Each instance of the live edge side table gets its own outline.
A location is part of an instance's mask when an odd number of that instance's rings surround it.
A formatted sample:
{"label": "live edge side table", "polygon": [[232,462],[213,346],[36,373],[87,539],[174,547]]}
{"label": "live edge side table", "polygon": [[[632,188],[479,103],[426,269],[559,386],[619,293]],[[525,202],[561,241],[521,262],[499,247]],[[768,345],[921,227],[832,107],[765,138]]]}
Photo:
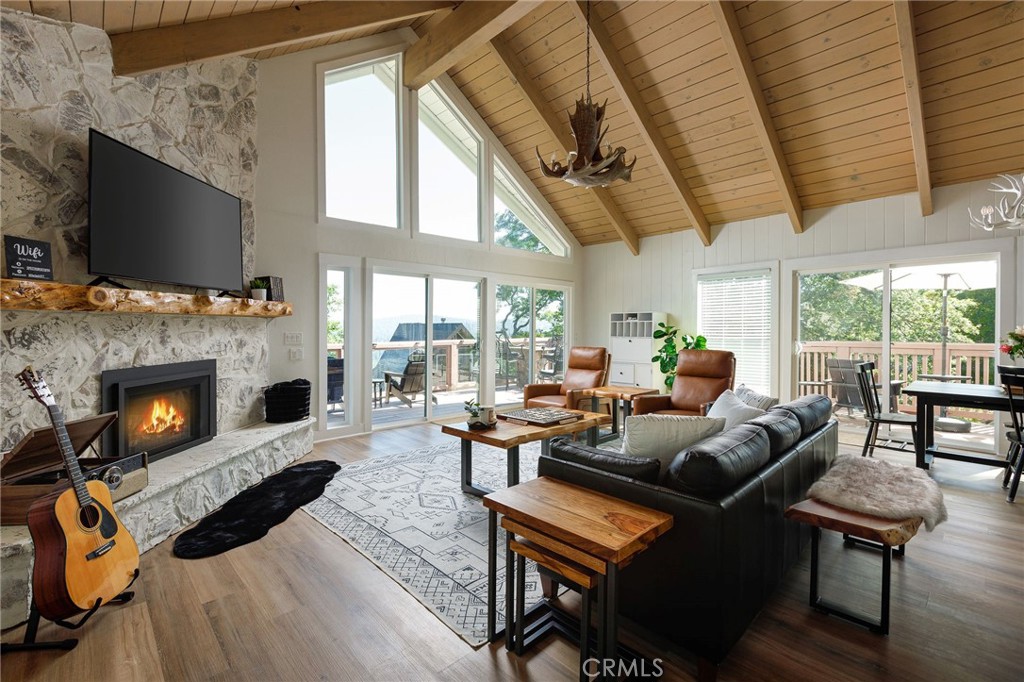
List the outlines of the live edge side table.
{"label": "live edge side table", "polygon": [[[501,526],[506,531],[505,554],[505,632],[506,648],[520,653],[553,630],[580,641],[581,679],[585,679],[582,663],[590,657],[601,661],[618,660],[617,629],[618,572],[673,526],[673,517],[668,514],[548,477],[541,477],[486,495],[482,502],[489,511],[488,570],[488,640],[495,641],[498,636],[495,623],[496,590],[497,516],[502,515]],[[524,607],[526,557],[580,586],[588,598],[583,606],[584,622],[574,619],[545,599],[527,613]],[[596,652],[589,656],[589,589],[597,589],[597,621]],[[526,619],[539,613],[538,617],[527,626]]]}
{"label": "live edge side table", "polygon": [[591,412],[597,412],[599,405],[599,398],[610,399],[611,403],[611,414],[612,418],[611,431],[598,438],[601,442],[612,440],[619,436],[619,413],[621,408],[623,416],[623,436],[625,431],[625,418],[632,414],[632,400],[637,396],[659,394],[659,389],[629,386],[611,385],[597,387],[583,390],[582,394],[591,398]]}

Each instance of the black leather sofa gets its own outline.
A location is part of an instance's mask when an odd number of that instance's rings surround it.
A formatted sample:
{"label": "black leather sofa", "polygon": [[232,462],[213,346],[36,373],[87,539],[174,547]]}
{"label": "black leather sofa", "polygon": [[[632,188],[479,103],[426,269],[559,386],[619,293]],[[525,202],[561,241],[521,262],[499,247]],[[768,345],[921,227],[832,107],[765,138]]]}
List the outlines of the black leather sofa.
{"label": "black leather sofa", "polygon": [[808,487],[828,470],[838,451],[838,430],[829,398],[822,396],[808,396],[774,408],[766,415],[695,444],[678,455],[662,475],[651,462],[579,445],[567,439],[553,439],[550,456],[541,456],[537,475],[553,477],[673,514],[674,526],[620,574],[619,613],[628,620],[699,656],[702,679],[713,679],[718,665],[742,636],[810,539],[810,528],[782,518],[786,507],[805,498]]}

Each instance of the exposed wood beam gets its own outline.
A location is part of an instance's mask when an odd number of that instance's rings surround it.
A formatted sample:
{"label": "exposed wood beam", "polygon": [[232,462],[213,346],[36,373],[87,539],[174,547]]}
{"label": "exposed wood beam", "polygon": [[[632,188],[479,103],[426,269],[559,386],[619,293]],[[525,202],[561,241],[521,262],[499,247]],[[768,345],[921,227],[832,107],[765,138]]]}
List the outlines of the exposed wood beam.
{"label": "exposed wood beam", "polygon": [[894,0],[895,21],[901,58],[901,63],[908,104],[908,120],[911,136],[917,179],[917,183],[922,215],[927,216],[933,213],[930,176],[916,46],[912,7],[908,1]]}
{"label": "exposed wood beam", "polygon": [[[652,152],[655,162],[666,179],[670,188],[680,202],[691,225],[697,232],[705,246],[709,246],[712,241],[710,226],[702,209],[687,182],[667,143],[661,134],[638,89],[613,43],[609,33],[601,20],[592,13],[589,26],[593,39],[593,48],[627,111],[633,120],[644,142]],[[569,6],[583,29],[587,29],[587,7],[585,2],[570,2]]]}
{"label": "exposed wood beam", "polygon": [[[575,150],[575,145],[569,129],[567,120],[562,121],[543,97],[539,87],[536,82],[528,73],[514,52],[500,35],[491,40],[490,46],[492,51],[507,70],[511,79],[526,103],[530,105],[536,115],[545,125],[551,135],[562,148],[565,154]],[[593,197],[615,231],[626,244],[633,255],[640,255],[639,236],[628,223],[607,189],[598,187],[584,190]]]}
{"label": "exposed wood beam", "polygon": [[535,0],[463,2],[446,18],[406,50],[403,63],[404,85],[409,88],[419,89],[485,45],[495,36],[537,7]]}
{"label": "exposed wood beam", "polygon": [[768,161],[769,167],[777,183],[782,201],[795,233],[803,233],[803,210],[769,110],[731,2],[712,2],[707,3],[722,36],[727,55],[738,78],[740,88],[751,114],[752,123]]}
{"label": "exposed wood beam", "polygon": [[452,5],[451,0],[402,0],[391,2],[366,2],[344,0],[335,2],[320,2],[184,24],[111,35],[114,70],[117,75],[130,75],[171,68],[204,60],[275,48],[348,30],[372,27],[381,24],[415,18]]}

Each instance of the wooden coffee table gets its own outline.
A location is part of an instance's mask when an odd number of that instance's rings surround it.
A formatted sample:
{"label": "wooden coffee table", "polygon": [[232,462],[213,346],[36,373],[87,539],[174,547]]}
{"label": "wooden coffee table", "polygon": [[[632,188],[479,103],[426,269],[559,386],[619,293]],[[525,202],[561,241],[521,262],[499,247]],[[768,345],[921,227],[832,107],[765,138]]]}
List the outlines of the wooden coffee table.
{"label": "wooden coffee table", "polygon": [[442,425],[442,433],[461,438],[461,489],[465,493],[481,497],[494,491],[472,483],[472,443],[477,442],[506,450],[507,456],[507,485],[511,487],[519,483],[519,446],[527,442],[542,441],[542,453],[548,454],[550,438],[587,431],[587,445],[597,446],[598,427],[611,419],[609,415],[575,410],[569,410],[583,415],[578,421],[568,424],[545,426],[519,425],[500,419],[494,428],[485,430],[471,430],[464,424]]}
{"label": "wooden coffee table", "polygon": [[635,397],[660,393],[658,389],[629,386],[607,385],[583,390],[582,395],[591,397],[592,401],[591,408],[593,412],[597,411],[600,398],[606,398],[611,400],[612,410],[612,424],[611,431],[606,435],[599,438],[599,440],[611,440],[619,436],[619,417],[620,403],[623,414],[623,435],[625,431],[625,424],[624,419],[632,414],[632,401]]}
{"label": "wooden coffee table", "polygon": [[[488,639],[493,642],[497,637],[495,618],[496,594],[497,513],[502,515],[501,525],[506,531],[506,597],[505,628],[506,648],[520,654],[529,646],[553,631],[561,633],[587,647],[589,627],[580,634],[582,622],[567,623],[573,618],[545,600],[525,614],[524,559],[528,557],[586,589],[597,584],[597,651],[593,657],[600,661],[618,658],[617,633],[617,612],[618,572],[673,526],[673,517],[669,514],[548,477],[541,477],[487,495],[482,502],[489,511],[488,594]],[[544,613],[527,627],[524,620],[539,611]],[[581,663],[591,657],[589,651],[581,647]]]}

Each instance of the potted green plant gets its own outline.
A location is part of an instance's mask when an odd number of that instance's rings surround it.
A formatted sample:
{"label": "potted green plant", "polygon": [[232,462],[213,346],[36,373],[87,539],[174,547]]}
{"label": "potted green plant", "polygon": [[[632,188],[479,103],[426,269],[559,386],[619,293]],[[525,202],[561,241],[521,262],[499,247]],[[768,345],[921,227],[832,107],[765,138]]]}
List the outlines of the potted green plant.
{"label": "potted green plant", "polygon": [[676,339],[679,332],[678,328],[660,321],[652,335],[655,340],[662,340],[662,344],[657,353],[651,360],[659,364],[659,369],[664,377],[664,384],[670,393],[676,376],[675,372],[678,360],[678,353],[680,349],[694,349],[701,350],[706,349],[706,338],[701,335],[694,336],[686,334],[681,337],[678,345]]}
{"label": "potted green plant", "polygon": [[489,406],[482,406],[476,401],[471,399],[464,402],[464,409],[468,413],[467,422],[467,426],[472,430],[481,430],[491,428],[495,425],[496,421],[494,408]]}
{"label": "potted green plant", "polygon": [[267,291],[269,284],[267,280],[260,278],[256,278],[250,281],[250,297],[255,300],[260,300],[264,301],[267,300]]}

